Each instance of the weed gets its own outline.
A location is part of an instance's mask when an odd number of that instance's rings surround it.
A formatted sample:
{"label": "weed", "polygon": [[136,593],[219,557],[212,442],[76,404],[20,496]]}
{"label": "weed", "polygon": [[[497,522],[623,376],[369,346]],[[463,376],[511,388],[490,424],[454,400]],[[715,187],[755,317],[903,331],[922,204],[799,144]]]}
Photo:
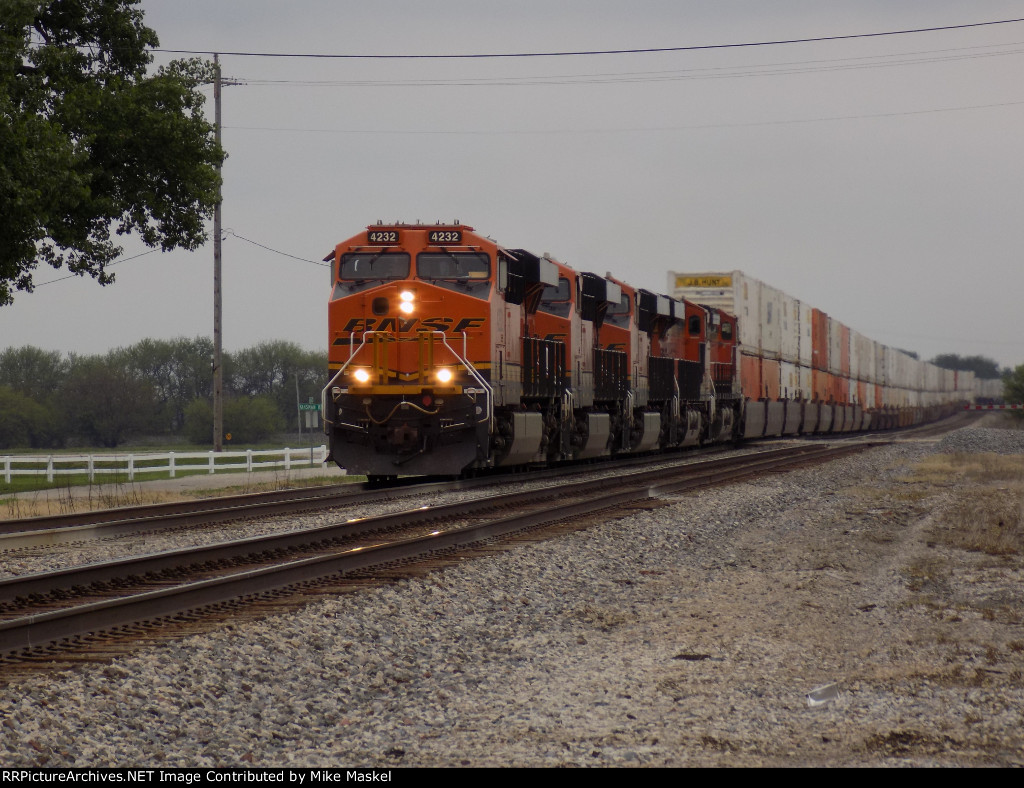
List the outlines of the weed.
{"label": "weed", "polygon": [[938,543],[970,552],[979,552],[994,556],[1016,555],[1024,550],[1024,521],[1021,492],[1005,488],[965,491],[946,512],[932,533]]}
{"label": "weed", "polygon": [[945,590],[948,583],[948,575],[947,562],[942,558],[935,556],[923,556],[916,559],[903,568],[902,572],[907,578],[907,586],[909,590],[916,592],[924,592]]}

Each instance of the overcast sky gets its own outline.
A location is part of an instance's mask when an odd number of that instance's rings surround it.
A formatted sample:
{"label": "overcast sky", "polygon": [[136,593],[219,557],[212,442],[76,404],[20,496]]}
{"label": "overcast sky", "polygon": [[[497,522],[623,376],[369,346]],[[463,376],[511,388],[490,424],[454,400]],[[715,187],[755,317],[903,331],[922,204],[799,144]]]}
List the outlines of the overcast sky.
{"label": "overcast sky", "polygon": [[[222,56],[224,76],[244,84],[224,88],[224,306],[224,344],[228,350],[283,338],[309,349],[325,347],[328,268],[285,255],[318,262],[339,242],[377,220],[462,220],[504,245],[550,253],[579,270],[613,274],[641,287],[665,293],[668,272],[744,270],[885,344],[916,351],[926,360],[942,352],[990,356],[1006,367],[1024,363],[1021,302],[1024,297],[1024,22],[964,29],[833,41],[636,54],[443,60],[323,59]],[[425,0],[142,0],[145,19],[167,50],[346,55],[523,53],[692,47],[879,33],[1024,18],[1024,2],[917,0],[526,0],[429,2]],[[41,267],[35,291],[0,309],[0,347],[24,345],[95,354],[145,338],[212,335],[212,243],[197,252],[154,253],[118,264],[110,287]],[[125,258],[146,249],[128,240]]]}

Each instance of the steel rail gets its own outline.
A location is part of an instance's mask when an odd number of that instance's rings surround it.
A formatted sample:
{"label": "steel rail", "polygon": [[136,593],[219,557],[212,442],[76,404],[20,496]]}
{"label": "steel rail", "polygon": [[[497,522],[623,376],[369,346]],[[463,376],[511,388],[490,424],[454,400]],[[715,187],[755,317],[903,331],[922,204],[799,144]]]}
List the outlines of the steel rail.
{"label": "steel rail", "polygon": [[[830,447],[813,446],[744,455],[689,467],[689,478],[654,483],[659,476],[678,474],[679,468],[633,474],[618,481],[628,487],[607,493],[607,479],[570,485],[581,500],[456,528],[387,543],[334,549],[320,555],[280,561],[277,565],[254,568],[152,590],[138,591],[119,598],[101,600],[0,621],[0,653],[16,652],[89,632],[151,620],[302,583],[447,550],[456,549],[521,530],[622,505],[632,501],[754,475],[789,465],[819,461],[868,448],[874,444],[865,443]],[[347,535],[382,530],[398,522],[433,520],[455,513],[464,517],[468,508],[489,509],[530,499],[535,504],[546,497],[561,499],[569,492],[561,485],[479,501],[421,509],[268,538],[260,537],[208,547],[197,551],[181,550],[4,581],[5,598],[43,593],[120,577],[251,554],[283,547],[286,543],[309,547],[331,529],[351,529]]]}
{"label": "steel rail", "polygon": [[[399,499],[427,493],[453,491],[508,483],[525,478],[533,480],[592,472],[596,466],[588,464],[532,470],[514,475],[496,474],[473,478],[441,481],[404,480],[396,485],[380,488],[369,483],[300,488],[290,490],[223,496],[195,501],[169,502],[134,507],[0,521],[0,551],[52,546],[72,542],[198,525],[208,525],[258,517],[293,514],[316,509],[334,508]],[[651,463],[651,457],[627,457],[599,467],[612,469]],[[659,462],[680,465],[695,464],[701,455],[688,454],[684,456],[659,458]],[[724,451],[716,446],[707,453]]]}
{"label": "steel rail", "polygon": [[[545,499],[600,492],[608,486],[608,478],[569,483],[487,498],[429,507],[423,507],[380,516],[342,521],[315,527],[222,542],[204,546],[181,548],[47,572],[0,579],[0,603],[75,587],[121,580],[126,577],[160,573],[167,570],[222,561],[236,561],[245,557],[273,552],[292,551],[335,540],[356,538],[372,532],[389,530],[402,525],[418,525],[435,520],[463,517],[479,512]],[[683,466],[642,471],[617,478],[617,484],[643,485],[662,477],[688,471],[693,475],[715,474],[720,468],[737,466],[757,470],[788,457],[805,458],[809,455],[826,454],[835,449],[817,445],[793,447],[724,458]]]}

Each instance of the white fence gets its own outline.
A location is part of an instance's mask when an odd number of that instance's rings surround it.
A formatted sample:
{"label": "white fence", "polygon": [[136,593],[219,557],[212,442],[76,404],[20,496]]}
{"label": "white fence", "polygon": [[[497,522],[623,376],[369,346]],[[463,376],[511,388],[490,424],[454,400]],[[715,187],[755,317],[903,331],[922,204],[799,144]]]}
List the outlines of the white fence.
{"label": "white fence", "polygon": [[329,467],[326,462],[327,448],[322,446],[300,449],[289,448],[257,451],[176,453],[59,455],[37,456],[11,455],[2,457],[4,483],[10,484],[13,476],[45,476],[48,482],[52,482],[56,476],[87,475],[90,483],[100,476],[115,475],[132,482],[138,474],[166,473],[169,478],[175,478],[177,473],[215,473],[229,471],[291,470],[296,468],[321,466],[326,471]]}

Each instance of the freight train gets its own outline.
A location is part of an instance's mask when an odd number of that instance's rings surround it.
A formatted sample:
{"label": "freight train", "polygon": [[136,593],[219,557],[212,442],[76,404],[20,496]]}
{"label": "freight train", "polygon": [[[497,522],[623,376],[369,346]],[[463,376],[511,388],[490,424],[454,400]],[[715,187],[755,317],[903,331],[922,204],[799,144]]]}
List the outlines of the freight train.
{"label": "freight train", "polygon": [[400,475],[457,475],[479,469],[551,463],[652,452],[759,437],[894,428],[947,415],[969,398],[974,375],[941,370],[862,338],[831,318],[740,273],[673,275],[674,297],[636,288],[612,276],[577,271],[549,255],[502,246],[467,225],[457,222],[431,224],[379,223],[338,244],[329,256],[332,289],[328,309],[330,379],[323,391],[322,406],[331,459],[350,472],[383,479]]}

